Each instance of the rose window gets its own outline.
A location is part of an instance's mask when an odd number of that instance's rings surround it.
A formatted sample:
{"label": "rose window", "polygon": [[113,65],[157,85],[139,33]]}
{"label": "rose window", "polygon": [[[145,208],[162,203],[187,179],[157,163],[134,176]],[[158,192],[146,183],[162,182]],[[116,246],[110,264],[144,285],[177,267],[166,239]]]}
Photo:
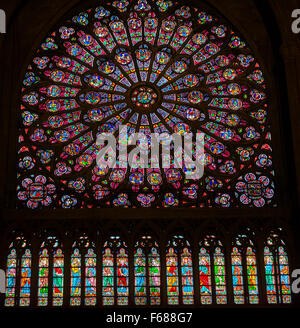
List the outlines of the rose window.
{"label": "rose window", "polygon": [[[41,208],[49,206],[68,208],[115,207],[200,207],[275,206],[274,187],[268,94],[263,69],[244,39],[221,17],[212,10],[179,5],[171,1],[117,0],[109,4],[86,10],[68,18],[44,38],[29,64],[23,80],[20,112],[18,160],[18,207]],[[118,137],[119,126],[127,126],[128,139],[132,133],[140,132],[147,136],[156,133],[167,139],[174,133],[184,136],[188,133],[204,133],[204,176],[195,181],[186,178],[186,166],[176,167],[173,153],[170,167],[145,168],[117,167],[110,169],[102,169],[97,166],[96,157],[101,148],[97,143],[97,137],[103,133],[110,133]],[[47,177],[47,184],[52,186],[50,191],[36,185],[40,175]],[[265,177],[264,182],[258,177]]]}

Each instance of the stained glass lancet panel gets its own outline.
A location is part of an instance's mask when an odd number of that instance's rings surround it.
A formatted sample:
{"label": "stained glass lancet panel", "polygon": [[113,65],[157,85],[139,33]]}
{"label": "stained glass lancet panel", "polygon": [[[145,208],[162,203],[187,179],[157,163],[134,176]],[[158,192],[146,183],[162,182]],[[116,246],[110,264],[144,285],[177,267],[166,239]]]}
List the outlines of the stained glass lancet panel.
{"label": "stained glass lancet panel", "polygon": [[138,248],[135,252],[134,257],[135,279],[135,304],[138,305],[146,305],[147,303],[147,296],[146,279],[147,281],[146,272],[146,258],[144,253],[142,249]]}
{"label": "stained glass lancet panel", "polygon": [[15,304],[16,291],[17,267],[17,254],[15,249],[11,249],[7,259],[6,278],[6,293],[5,306],[14,306]]}
{"label": "stained glass lancet panel", "polygon": [[167,299],[169,305],[188,304],[194,304],[194,293],[193,276],[192,257],[189,243],[182,235],[175,235],[168,243],[167,251],[166,256],[166,262],[167,290]]}
{"label": "stained glass lancet panel", "polygon": [[267,299],[268,303],[273,304],[281,303],[286,304],[291,303],[291,289],[290,280],[289,265],[288,256],[286,251],[286,247],[282,239],[277,234],[273,233],[268,237],[267,244],[264,249],[264,254],[265,274],[267,293]]}
{"label": "stained glass lancet panel", "polygon": [[38,305],[41,306],[47,306],[48,304],[49,283],[49,257],[48,250],[43,248],[40,252],[39,261],[39,270],[38,291]]}
{"label": "stained glass lancet panel", "polygon": [[258,280],[257,267],[256,254],[254,246],[253,241],[255,237],[254,233],[248,228],[245,232],[239,234],[234,238],[232,251],[231,254],[231,263],[233,284],[233,288],[234,304],[243,304],[247,303],[252,304],[259,304],[259,299]]}
{"label": "stained glass lancet panel", "polygon": [[241,253],[238,249],[238,248],[234,247],[231,254],[232,268],[233,289],[234,299],[234,303],[239,304],[243,304],[245,303],[244,292],[244,283],[243,272],[242,257]]}
{"label": "stained glass lancet panel", "polygon": [[31,283],[31,266],[32,260],[31,253],[29,249],[26,249],[21,259],[21,272],[20,291],[19,300],[20,306],[29,306],[30,304]]}
{"label": "stained glass lancet panel", "polygon": [[121,248],[118,253],[117,256],[117,304],[120,305],[128,305],[129,289],[129,277],[128,256],[127,251],[125,248]]}
{"label": "stained glass lancet panel", "polygon": [[258,278],[258,274],[257,265],[256,254],[253,248],[251,247],[247,247],[246,256],[247,277],[248,289],[248,293],[249,303],[252,304],[257,304],[259,303],[259,299]]}
{"label": "stained glass lancet panel", "polygon": [[161,301],[161,268],[160,255],[159,255],[157,247],[152,247],[148,259],[149,271],[149,275],[150,297],[150,304],[153,305],[160,305]]}
{"label": "stained glass lancet panel", "polygon": [[279,275],[280,297],[280,301],[283,303],[291,303],[291,290],[290,279],[289,264],[287,252],[286,252],[284,247],[279,245],[278,250],[278,257]]}
{"label": "stained glass lancet panel", "polygon": [[135,304],[138,305],[160,305],[161,300],[160,296],[161,290],[161,279],[160,256],[158,252],[158,244],[154,241],[152,237],[146,235],[141,238],[135,245],[134,260],[135,288]]}
{"label": "stained glass lancet panel", "polygon": [[63,303],[63,294],[64,274],[64,257],[63,253],[61,249],[58,249],[54,251],[53,260],[53,289],[52,287],[53,293],[53,302],[52,302],[54,306],[61,306]]}
{"label": "stained glass lancet panel", "polygon": [[194,291],[193,274],[192,257],[191,253],[188,248],[184,248],[181,254],[181,275],[182,283],[181,281],[182,287],[182,303],[185,305],[193,304],[194,302],[194,297],[193,299]]}
{"label": "stained glass lancet panel", "polygon": [[102,276],[103,276],[102,281],[102,287],[103,305],[114,305],[114,299],[115,291],[114,293],[115,281],[115,276],[114,271],[115,273],[114,262],[114,257],[110,248],[106,248],[104,251],[103,255]]}
{"label": "stained glass lancet panel", "polygon": [[75,249],[72,255],[71,256],[71,280],[70,301],[70,305],[73,306],[79,306],[81,303],[81,294],[82,290],[81,283],[81,255],[79,249]]}
{"label": "stained glass lancet panel", "polygon": [[178,305],[179,303],[179,287],[178,266],[178,258],[176,250],[173,249],[175,248],[169,248],[169,249],[166,255],[166,259],[167,279],[167,292],[168,304],[171,305]]}
{"label": "stained glass lancet panel", "polygon": [[219,304],[227,304],[226,274],[225,269],[225,260],[222,242],[213,235],[207,235],[200,241],[199,260],[199,267],[200,289],[200,300],[201,304],[210,304],[214,303]]}
{"label": "stained glass lancet panel", "polygon": [[211,266],[211,258],[210,251],[207,249],[203,247],[200,248],[199,259],[199,266],[200,288],[200,292],[201,304],[212,304],[212,287]]}
{"label": "stained glass lancet panel", "polygon": [[214,270],[215,278],[216,296],[216,300],[217,304],[226,304],[227,302],[226,282],[225,265],[225,261],[224,254],[221,248],[217,247],[215,250],[214,257]]}
{"label": "stained glass lancet panel", "polygon": [[265,275],[267,292],[267,297],[268,303],[275,304],[278,302],[277,296],[277,292],[275,267],[274,257],[269,247],[265,247],[264,252],[265,271]]}
{"label": "stained glass lancet panel", "polygon": [[[25,73],[22,86],[19,113],[18,142],[17,207],[35,209],[51,206],[55,208],[128,207],[163,207],[188,206],[211,207],[271,207],[276,206],[270,125],[270,108],[268,90],[265,80],[263,69],[246,42],[226,21],[211,9],[176,5],[171,1],[133,0],[135,1],[117,1],[84,11],[65,19],[64,23],[46,36],[34,55]],[[112,133],[117,136],[120,125],[126,125],[128,134],[124,138],[127,145],[130,133],[143,132],[149,140],[152,133],[160,134],[166,141],[172,133],[184,134],[202,132],[205,139],[205,172],[203,177],[195,181],[186,179],[187,168],[174,168],[173,156],[169,168],[153,168],[149,159],[145,168],[123,168],[119,165],[111,169],[100,169],[96,163],[96,156],[101,147],[95,143],[99,133]]]}
{"label": "stained glass lancet panel", "polygon": [[97,271],[96,270],[96,266],[97,260],[96,255],[93,249],[88,249],[88,251],[86,255],[85,256],[85,305],[90,306],[95,305],[96,303],[96,275]]}
{"label": "stained glass lancet panel", "polygon": [[103,260],[102,267],[102,299],[103,305],[128,305],[129,299],[129,275],[128,252],[126,244],[122,241],[119,236],[112,236],[104,245],[102,259]]}

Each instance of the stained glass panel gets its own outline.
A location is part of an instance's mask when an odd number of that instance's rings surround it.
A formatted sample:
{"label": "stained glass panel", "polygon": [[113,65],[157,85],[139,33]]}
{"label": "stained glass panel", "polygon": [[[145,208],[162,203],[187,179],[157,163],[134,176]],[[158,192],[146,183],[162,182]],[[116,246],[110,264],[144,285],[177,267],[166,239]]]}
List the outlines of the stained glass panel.
{"label": "stained glass panel", "polygon": [[147,303],[146,276],[146,258],[142,249],[138,248],[135,252],[134,257],[135,279],[135,304],[138,305],[146,305]]}
{"label": "stained glass panel", "polygon": [[81,255],[78,249],[75,249],[71,257],[71,281],[70,302],[71,306],[77,306],[81,304]]}
{"label": "stained glass panel", "polygon": [[103,301],[103,305],[114,305],[114,294],[115,296],[114,289],[115,284],[114,282],[115,274],[114,276],[115,271],[114,266],[114,258],[113,256],[110,248],[107,248],[104,250],[103,257],[102,273],[103,279],[102,283],[103,291],[102,289]]}
{"label": "stained glass panel", "polygon": [[274,257],[272,253],[269,248],[270,247],[265,247],[264,250],[264,256],[265,270],[265,274],[267,293],[267,299],[268,303],[272,304],[276,304],[278,301],[277,297],[276,282],[276,278],[275,268]]}
{"label": "stained glass panel", "polygon": [[150,304],[153,305],[160,305],[161,301],[161,268],[160,257],[156,248],[153,247],[150,253],[148,259],[149,271],[149,275],[150,297]]}
{"label": "stained glass panel", "polygon": [[[262,67],[245,41],[222,17],[205,9],[176,5],[171,1],[136,0],[132,2],[122,0],[87,10],[69,18],[46,36],[28,66],[23,79],[19,111],[17,207],[35,209],[47,207],[63,208],[120,207],[167,207],[186,206],[209,207],[276,207],[268,92]],[[150,143],[151,133],[159,133],[165,143],[174,132],[180,135],[203,133],[205,142],[204,176],[195,180],[187,179],[188,167],[175,167],[175,156],[171,154],[169,167],[151,167],[152,157],[145,160],[145,168],[122,167],[119,157],[114,168],[104,169],[98,167],[96,161],[97,154],[103,146],[97,145],[97,137],[101,133],[111,133],[117,137],[123,134],[118,130],[121,125],[127,126],[127,133],[123,135],[125,144],[129,143],[132,133],[139,132],[144,134]]]}
{"label": "stained glass panel", "polygon": [[10,253],[8,256],[7,260],[6,281],[6,293],[5,306],[13,306],[15,305],[16,287],[16,278],[17,258],[16,251],[15,249],[11,249]]}
{"label": "stained glass panel", "polygon": [[29,249],[26,249],[24,255],[22,256],[21,263],[21,271],[20,292],[20,298],[19,303],[20,301],[20,306],[29,306],[30,304],[31,281],[31,253]]}
{"label": "stained glass panel", "polygon": [[194,295],[193,273],[192,259],[191,252],[187,249],[189,248],[184,248],[181,254],[181,277],[182,283],[181,281],[182,289],[182,301],[184,305],[192,304],[194,303],[194,299],[193,295]]}
{"label": "stained glass panel", "polygon": [[128,305],[129,289],[129,277],[128,260],[128,256],[127,251],[123,248],[121,248],[117,255],[117,304],[120,305]]}
{"label": "stained glass panel", "polygon": [[63,292],[64,272],[64,258],[63,253],[61,249],[57,249],[59,250],[54,251],[53,262],[53,302],[52,302],[54,306],[61,306],[63,303]]}
{"label": "stained glass panel", "polygon": [[96,304],[96,271],[96,255],[93,249],[89,249],[85,257],[85,305],[89,305],[91,306]]}
{"label": "stained glass panel", "polygon": [[278,256],[279,260],[278,262],[279,266],[280,282],[279,280],[281,298],[281,302],[284,303],[291,303],[291,287],[290,283],[289,266],[288,257],[286,252],[282,246],[278,247]]}
{"label": "stained glass panel", "polygon": [[39,272],[38,293],[38,305],[41,306],[47,306],[48,304],[48,294],[49,288],[48,290],[49,284],[49,280],[48,282],[49,276],[49,257],[47,249],[43,249],[40,253],[39,262]]}
{"label": "stained glass panel", "polygon": [[248,285],[249,301],[250,304],[258,304],[259,302],[258,278],[257,269],[256,259],[256,255],[254,251],[251,247],[247,248],[246,256],[247,276]]}
{"label": "stained glass panel", "polygon": [[178,259],[177,254],[174,248],[169,248],[168,253],[166,254],[167,284],[167,292],[168,304],[171,305],[178,305],[179,303],[179,287],[178,266]]}
{"label": "stained glass panel", "polygon": [[201,248],[200,250],[199,257],[199,268],[200,286],[200,290],[201,304],[212,304],[212,290],[211,269],[211,262],[210,255],[209,251],[205,248]]}
{"label": "stained glass panel", "polygon": [[233,290],[234,296],[234,300],[235,304],[244,304],[245,300],[244,299],[244,285],[243,276],[242,257],[240,252],[235,246],[232,251],[231,255],[232,267]]}
{"label": "stained glass panel", "polygon": [[225,266],[225,262],[224,255],[222,251],[218,246],[215,250],[214,257],[214,270],[215,278],[216,298],[216,303],[219,304],[226,304],[227,302],[226,281]]}

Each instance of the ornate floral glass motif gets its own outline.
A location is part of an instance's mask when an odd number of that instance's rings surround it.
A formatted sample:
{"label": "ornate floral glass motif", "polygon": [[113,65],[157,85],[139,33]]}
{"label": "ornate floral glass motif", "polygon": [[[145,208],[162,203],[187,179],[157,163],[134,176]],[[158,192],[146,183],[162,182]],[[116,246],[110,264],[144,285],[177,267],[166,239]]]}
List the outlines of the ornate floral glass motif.
{"label": "ornate floral glass motif", "polygon": [[17,258],[16,251],[15,249],[11,249],[7,259],[6,280],[6,293],[5,306],[13,306],[15,305],[16,287],[16,276]]}
{"label": "ornate floral glass motif", "polygon": [[21,259],[21,271],[20,292],[20,301],[19,299],[20,306],[29,306],[30,304],[31,281],[31,253],[29,249],[26,249]]}
{"label": "ornate floral glass motif", "polygon": [[[18,164],[17,207],[35,209],[51,206],[55,208],[126,207],[168,207],[173,206],[226,207],[248,207],[276,206],[270,127],[268,93],[262,68],[243,38],[233,30],[227,22],[216,14],[200,8],[176,5],[171,1],[134,0],[130,1],[115,1],[102,7],[92,8],[65,20],[63,24],[46,36],[29,65],[23,80],[20,113]],[[113,133],[117,137],[119,125],[126,125],[129,133],[140,132],[149,135],[153,132],[163,134],[165,138],[175,132],[181,134],[201,132],[205,133],[205,172],[203,178],[194,181],[185,179],[186,168],[175,168],[173,160],[170,168],[143,169],[119,168],[104,170],[98,168],[95,159],[100,147],[95,144],[98,133]]]}

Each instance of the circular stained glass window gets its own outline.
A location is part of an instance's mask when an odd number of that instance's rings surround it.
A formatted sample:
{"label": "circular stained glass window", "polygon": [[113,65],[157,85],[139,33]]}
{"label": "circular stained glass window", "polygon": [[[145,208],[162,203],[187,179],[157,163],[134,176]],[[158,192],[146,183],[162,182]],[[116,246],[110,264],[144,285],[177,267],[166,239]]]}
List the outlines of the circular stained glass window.
{"label": "circular stained glass window", "polygon": [[[171,1],[117,0],[109,4],[86,10],[68,19],[45,38],[33,57],[24,76],[20,109],[18,181],[17,191],[18,207],[39,208],[47,206],[68,208],[115,207],[161,207],[188,206],[201,207],[274,206],[274,178],[266,85],[262,68],[245,41],[225,20],[212,10],[183,6]],[[204,153],[200,162],[204,164],[204,175],[195,179],[189,179],[186,174],[192,170],[184,164],[177,166],[178,148],[170,149],[170,156],[164,155],[148,158],[140,157],[139,161],[144,167],[123,167],[121,163],[125,157],[117,159],[113,168],[98,167],[96,159],[102,146],[97,141],[98,135],[113,134],[124,146],[132,137],[133,133],[141,133],[146,136],[146,144],[152,134],[159,134],[161,144],[168,144],[175,133],[182,137],[202,133],[204,137]],[[127,135],[120,133],[120,126],[127,126]],[[105,155],[107,160],[114,153],[113,149]],[[136,145],[144,143],[141,137],[137,139]],[[161,165],[169,160],[168,168]],[[150,200],[146,203],[142,201],[145,197]],[[192,154],[196,144],[192,143]],[[67,204],[68,199],[75,200]]]}

